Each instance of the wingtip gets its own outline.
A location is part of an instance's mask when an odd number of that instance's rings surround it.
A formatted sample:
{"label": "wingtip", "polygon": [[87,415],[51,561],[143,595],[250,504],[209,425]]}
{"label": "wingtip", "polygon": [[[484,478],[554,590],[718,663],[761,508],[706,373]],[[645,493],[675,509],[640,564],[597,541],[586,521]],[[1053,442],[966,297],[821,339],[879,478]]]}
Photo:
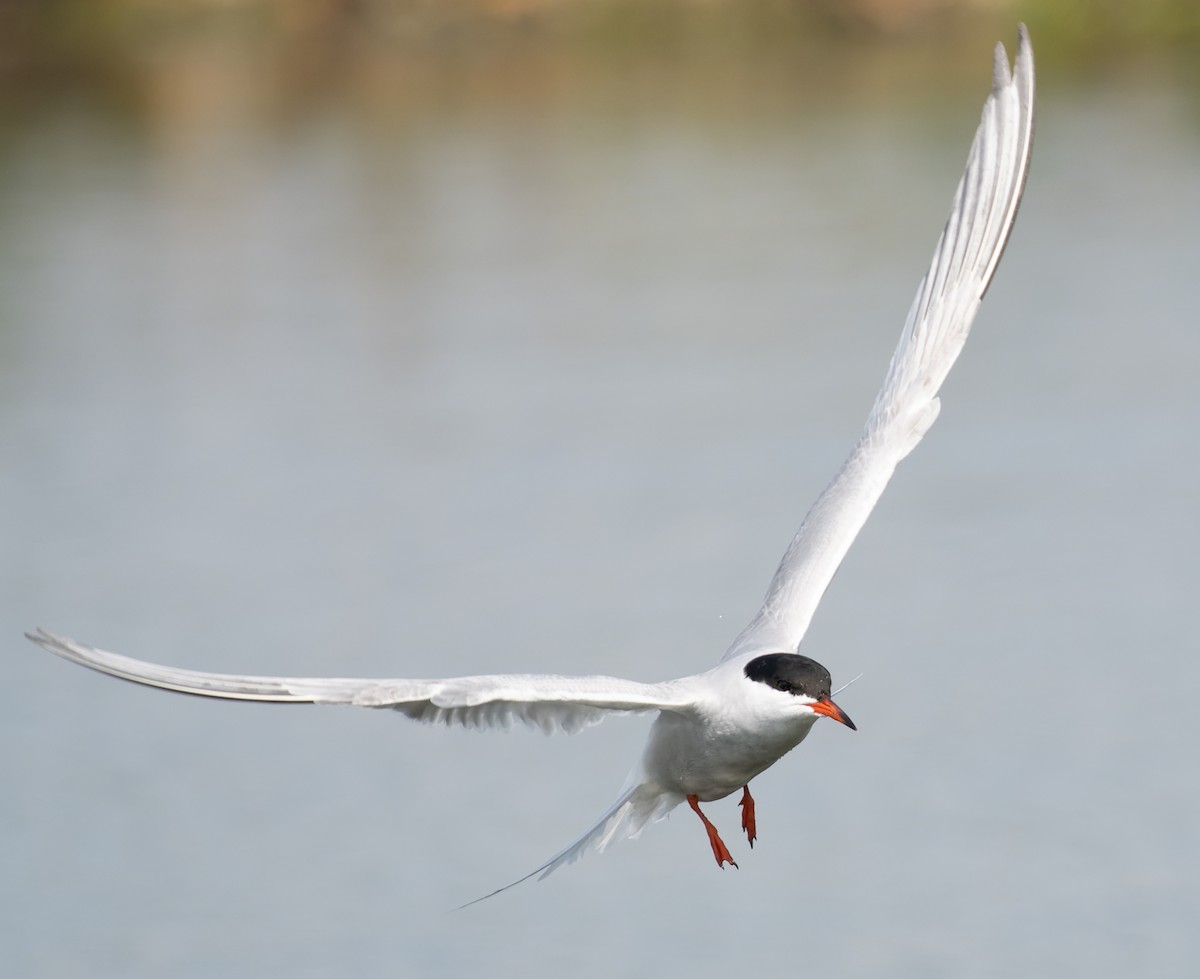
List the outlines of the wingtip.
{"label": "wingtip", "polygon": [[49,651],[61,654],[69,649],[75,643],[66,637],[40,626],[24,633],[26,638],[40,647]]}
{"label": "wingtip", "polygon": [[1002,42],[997,42],[994,53],[994,90],[998,92],[1012,85],[1015,78],[1031,76],[1033,64],[1032,45],[1028,29],[1024,23],[1019,23],[1017,29],[1018,41],[1015,56],[1010,66],[1006,48]]}
{"label": "wingtip", "polygon": [[1014,70],[1017,75],[1021,75],[1027,72],[1032,73],[1033,57],[1032,44],[1029,32],[1025,24],[1021,22],[1018,26],[1018,42]]}
{"label": "wingtip", "polygon": [[1007,52],[1003,42],[997,42],[994,52],[993,92],[997,93],[1002,91],[1011,85],[1012,77]]}

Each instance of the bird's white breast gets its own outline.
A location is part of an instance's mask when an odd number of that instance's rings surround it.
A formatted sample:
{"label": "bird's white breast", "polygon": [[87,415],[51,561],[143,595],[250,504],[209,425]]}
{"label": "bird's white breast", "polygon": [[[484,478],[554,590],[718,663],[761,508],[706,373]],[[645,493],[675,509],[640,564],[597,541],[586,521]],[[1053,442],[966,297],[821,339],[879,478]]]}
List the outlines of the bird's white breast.
{"label": "bird's white breast", "polygon": [[738,666],[735,673],[724,663],[710,696],[698,698],[695,711],[686,714],[664,711],[653,724],[643,759],[644,773],[665,791],[697,795],[702,802],[722,798],[739,789],[804,740],[817,716],[799,708],[799,702],[791,695],[747,679]]}

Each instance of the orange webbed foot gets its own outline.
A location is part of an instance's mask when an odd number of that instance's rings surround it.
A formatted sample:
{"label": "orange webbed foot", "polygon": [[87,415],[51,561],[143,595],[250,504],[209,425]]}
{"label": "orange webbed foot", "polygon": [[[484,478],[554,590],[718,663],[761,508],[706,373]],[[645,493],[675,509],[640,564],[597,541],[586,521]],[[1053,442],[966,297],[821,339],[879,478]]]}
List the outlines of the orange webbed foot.
{"label": "orange webbed foot", "polygon": [[733,859],[726,846],[714,826],[699,808],[698,796],[691,794],[686,797],[689,805],[702,821],[705,827],[713,854],[720,868],[726,863],[731,864],[735,869],[739,866]]}
{"label": "orange webbed foot", "polygon": [[739,804],[742,810],[741,817],[742,829],[746,833],[749,843],[752,849],[756,838],[755,802],[749,792],[748,785],[743,788],[743,796]]}

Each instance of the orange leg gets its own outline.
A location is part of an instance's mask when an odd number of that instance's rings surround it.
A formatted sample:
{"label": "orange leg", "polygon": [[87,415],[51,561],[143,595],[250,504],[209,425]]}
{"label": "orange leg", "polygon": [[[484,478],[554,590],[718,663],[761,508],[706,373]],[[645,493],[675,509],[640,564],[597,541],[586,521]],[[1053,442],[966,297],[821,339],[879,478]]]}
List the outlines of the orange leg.
{"label": "orange leg", "polygon": [[728,863],[736,868],[737,864],[733,859],[724,843],[721,839],[715,827],[700,810],[698,796],[690,793],[686,798],[689,805],[702,821],[705,827],[713,853],[719,867],[723,869],[723,864]]}
{"label": "orange leg", "polygon": [[743,797],[739,804],[742,809],[742,827],[748,838],[749,843],[752,849],[756,838],[755,803],[749,792],[747,784],[743,791]]}

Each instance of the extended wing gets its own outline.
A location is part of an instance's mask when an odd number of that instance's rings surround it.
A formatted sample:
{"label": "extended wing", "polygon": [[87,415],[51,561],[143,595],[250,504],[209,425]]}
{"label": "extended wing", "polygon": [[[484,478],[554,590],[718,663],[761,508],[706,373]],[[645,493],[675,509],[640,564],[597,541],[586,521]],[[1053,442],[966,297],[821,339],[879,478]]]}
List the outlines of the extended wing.
{"label": "extended wing", "polygon": [[1032,148],[1034,109],[1034,64],[1028,33],[1022,24],[1012,73],[1002,44],[996,47],[993,83],[948,220],[935,249],[930,268],[920,283],[887,375],[859,441],[837,475],[809,511],[772,579],[761,609],[725,654],[725,658],[758,651],[796,650],[829,583],[898,465],[913,449],[935,421],[939,409],[938,390],[958,356],[1001,257],[1013,225],[1025,183]]}
{"label": "extended wing", "polygon": [[152,663],[86,646],[73,640],[40,629],[26,636],[47,650],[73,662],[125,680],[182,693],[226,699],[286,703],[320,703],[394,709],[418,721],[477,728],[508,727],[517,720],[551,733],[558,731],[572,733],[602,720],[607,712],[686,710],[690,705],[679,682],[648,684],[605,676],[574,677],[537,674],[493,675],[430,680],[400,679],[296,678],[223,674],[194,671]]}

